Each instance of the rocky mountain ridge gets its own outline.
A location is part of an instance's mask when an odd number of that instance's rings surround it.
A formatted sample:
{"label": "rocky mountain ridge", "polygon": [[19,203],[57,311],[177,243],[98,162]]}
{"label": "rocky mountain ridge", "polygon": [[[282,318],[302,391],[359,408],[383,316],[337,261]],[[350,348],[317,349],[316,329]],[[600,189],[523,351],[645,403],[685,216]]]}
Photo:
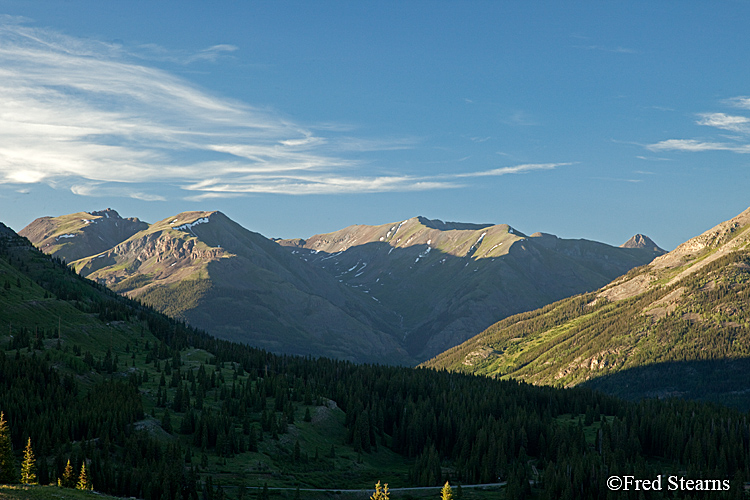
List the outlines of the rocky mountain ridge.
{"label": "rocky mountain ridge", "polygon": [[100,211],[82,212],[59,217],[44,217],[37,219],[20,231],[19,235],[27,238],[46,253],[54,255],[69,262],[105,251],[149,226],[145,223],[136,218],[122,218],[117,211],[108,208]]}
{"label": "rocky mountain ridge", "polygon": [[376,226],[354,225],[332,233],[316,235],[307,239],[276,240],[293,254],[326,271],[342,282],[367,294],[397,313],[404,330],[404,342],[408,351],[418,359],[425,359],[461,342],[490,325],[495,319],[532,309],[585,290],[592,290],[635,267],[648,262],[664,251],[644,248],[618,248],[592,241],[561,239],[549,234],[536,233],[530,237],[508,225],[454,223],[415,217],[398,222]]}
{"label": "rocky mountain ridge", "polygon": [[185,212],[150,225],[133,220],[108,248],[93,247],[90,242],[108,240],[97,229],[126,226],[114,211],[38,219],[22,231],[44,251],[67,259],[88,253],[70,263],[79,273],[221,337],[262,347],[278,352],[320,355],[363,361],[414,364],[458,344],[505,316],[532,309],[580,292],[595,289],[632,268],[650,261],[659,252],[642,248],[619,248],[584,240],[567,240],[539,232],[529,237],[507,225],[476,224],[445,222],[418,217],[379,226],[352,226],[333,233],[302,239],[273,241],[241,227],[219,212]]}

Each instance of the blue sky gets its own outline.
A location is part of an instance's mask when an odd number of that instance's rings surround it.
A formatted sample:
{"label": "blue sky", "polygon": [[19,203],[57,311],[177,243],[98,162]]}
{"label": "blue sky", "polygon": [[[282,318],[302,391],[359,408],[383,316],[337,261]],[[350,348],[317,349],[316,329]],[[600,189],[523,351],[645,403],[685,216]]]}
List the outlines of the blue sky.
{"label": "blue sky", "polygon": [[750,207],[750,36],[746,27],[750,1],[700,2],[366,2],[20,1],[0,0],[0,219],[18,231],[36,217],[113,207],[122,214],[153,222],[186,210],[220,210],[247,228],[271,237],[305,237],[355,224],[383,224],[418,215],[452,221],[507,223],[526,233],[540,231],[619,244],[641,231],[667,249]]}

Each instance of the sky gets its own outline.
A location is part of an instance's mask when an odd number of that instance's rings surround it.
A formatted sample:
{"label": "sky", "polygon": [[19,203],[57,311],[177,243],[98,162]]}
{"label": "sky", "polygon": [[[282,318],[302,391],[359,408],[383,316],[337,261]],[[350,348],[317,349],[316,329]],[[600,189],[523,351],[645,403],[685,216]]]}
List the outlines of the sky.
{"label": "sky", "polygon": [[528,234],[538,231],[618,245],[643,232],[667,250],[750,207],[750,64],[749,1],[506,2],[502,1],[319,1],[315,2],[0,0],[0,221],[18,231],[37,217],[113,208],[123,216],[155,222],[187,210],[219,210],[247,228],[270,237],[307,237],[356,224],[385,224],[420,215],[446,221],[508,224]]}

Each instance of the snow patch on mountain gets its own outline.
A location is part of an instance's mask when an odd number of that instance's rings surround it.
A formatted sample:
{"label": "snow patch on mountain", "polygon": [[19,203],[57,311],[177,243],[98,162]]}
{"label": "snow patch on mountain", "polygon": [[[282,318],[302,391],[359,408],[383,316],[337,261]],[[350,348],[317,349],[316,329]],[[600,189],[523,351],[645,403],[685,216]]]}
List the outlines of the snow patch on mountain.
{"label": "snow patch on mountain", "polygon": [[204,223],[208,223],[209,219],[206,217],[202,217],[191,223],[182,224],[182,225],[173,228],[176,230],[189,230],[192,234],[192,228],[197,225]]}

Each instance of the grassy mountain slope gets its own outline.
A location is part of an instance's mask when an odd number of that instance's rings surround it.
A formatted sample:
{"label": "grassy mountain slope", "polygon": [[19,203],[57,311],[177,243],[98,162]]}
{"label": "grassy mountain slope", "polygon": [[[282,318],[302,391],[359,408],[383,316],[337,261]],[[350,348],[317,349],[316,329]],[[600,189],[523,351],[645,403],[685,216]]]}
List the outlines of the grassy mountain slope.
{"label": "grassy mountain slope", "polygon": [[37,219],[19,232],[20,236],[26,237],[46,253],[70,262],[88,256],[97,254],[112,247],[128,238],[139,231],[147,228],[148,224],[136,218],[121,218],[117,212],[111,209],[106,209],[101,211],[87,212],[81,212],[59,217],[45,217]]}
{"label": "grassy mountain slope", "polygon": [[750,373],[750,309],[748,305],[750,290],[750,214],[749,210],[684,243],[671,252],[656,259],[650,264],[634,270],[596,292],[565,299],[535,311],[508,318],[492,326],[479,335],[427,362],[425,366],[505,378],[516,378],[537,384],[569,386],[585,383],[628,397],[676,395],[719,400],[750,408],[750,387],[746,384]]}
{"label": "grassy mountain slope", "polygon": [[307,355],[323,355],[346,359],[408,364],[413,362],[392,334],[388,321],[389,313],[367,296],[347,288],[329,276],[293,257],[267,238],[243,228],[219,212],[186,212],[153,224],[106,251],[73,262],[72,266],[82,275],[106,285],[116,291],[140,300],[174,317],[182,318],[220,338],[238,341],[280,352]]}
{"label": "grassy mountain slope", "polygon": [[664,252],[657,248],[621,248],[584,240],[564,240],[548,234],[537,233],[529,237],[506,225],[448,223],[417,217],[397,223],[374,226],[352,226],[333,233],[317,235],[305,240],[277,240],[299,258],[316,265],[350,287],[367,293],[377,301],[398,314],[406,348],[413,357],[424,360],[460,343],[500,319],[519,312],[537,308],[564,297],[595,289],[636,266],[646,263]]}

